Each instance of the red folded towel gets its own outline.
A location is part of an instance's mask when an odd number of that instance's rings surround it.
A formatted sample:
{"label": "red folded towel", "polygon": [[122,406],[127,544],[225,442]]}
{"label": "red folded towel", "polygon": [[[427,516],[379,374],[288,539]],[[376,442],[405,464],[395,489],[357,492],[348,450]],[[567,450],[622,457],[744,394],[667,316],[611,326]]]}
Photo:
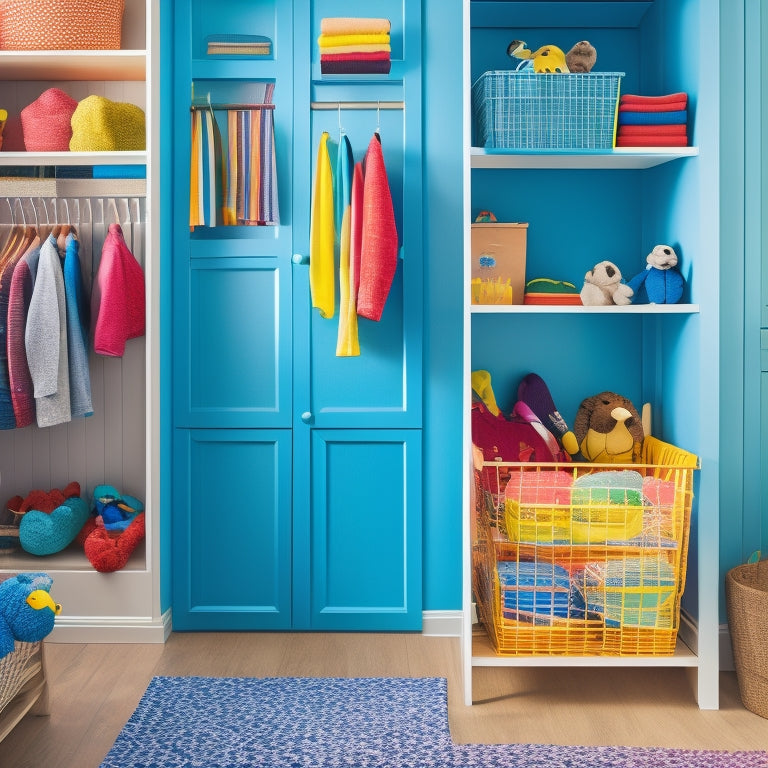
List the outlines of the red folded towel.
{"label": "red folded towel", "polygon": [[646,96],[631,94],[625,94],[620,97],[620,104],[630,104],[630,103],[642,105],[661,104],[665,104],[683,101],[687,103],[687,93],[682,92],[658,96]]}
{"label": "red folded towel", "polygon": [[331,54],[322,53],[320,57],[321,62],[365,61],[386,61],[390,60],[390,53],[386,51],[379,52],[359,52],[349,53]]}
{"label": "red folded towel", "polygon": [[687,128],[685,124],[660,124],[656,125],[621,125],[618,130],[618,135],[637,135],[641,136],[650,134],[655,135],[683,135],[687,133]]}
{"label": "red folded towel", "polygon": [[630,102],[625,104],[621,103],[619,109],[620,112],[654,112],[677,111],[682,111],[687,109],[687,101],[683,100],[675,102],[671,102],[647,104],[643,104]]}
{"label": "red folded towel", "polygon": [[654,136],[644,137],[632,136],[626,137],[618,136],[616,142],[617,147],[646,146],[650,147],[659,146],[657,147],[668,146],[688,146],[687,136],[679,136],[662,135],[660,136]]}

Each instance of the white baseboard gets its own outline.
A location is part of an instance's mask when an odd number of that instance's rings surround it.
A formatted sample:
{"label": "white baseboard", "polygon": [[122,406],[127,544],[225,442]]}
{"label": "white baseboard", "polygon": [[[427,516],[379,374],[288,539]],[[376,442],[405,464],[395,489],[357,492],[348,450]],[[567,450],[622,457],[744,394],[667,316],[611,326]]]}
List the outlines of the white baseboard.
{"label": "white baseboard", "polygon": [[424,611],[422,615],[422,634],[428,636],[451,636],[460,637],[462,633],[462,610],[454,611]]}
{"label": "white baseboard", "polygon": [[69,616],[56,618],[54,629],[46,638],[46,642],[61,643],[165,643],[171,631],[171,612],[169,608],[158,620],[140,617],[85,617]]}

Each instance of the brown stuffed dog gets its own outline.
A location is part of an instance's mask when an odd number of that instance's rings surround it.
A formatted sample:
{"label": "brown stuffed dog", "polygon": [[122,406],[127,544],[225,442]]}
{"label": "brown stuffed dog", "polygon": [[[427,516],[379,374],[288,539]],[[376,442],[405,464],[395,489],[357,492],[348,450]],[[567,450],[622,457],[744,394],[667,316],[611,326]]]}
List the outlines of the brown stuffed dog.
{"label": "brown stuffed dog", "polygon": [[641,417],[629,399],[613,392],[605,391],[582,401],[575,418],[574,431],[581,452],[587,461],[599,463],[632,463],[639,460],[644,434]]}

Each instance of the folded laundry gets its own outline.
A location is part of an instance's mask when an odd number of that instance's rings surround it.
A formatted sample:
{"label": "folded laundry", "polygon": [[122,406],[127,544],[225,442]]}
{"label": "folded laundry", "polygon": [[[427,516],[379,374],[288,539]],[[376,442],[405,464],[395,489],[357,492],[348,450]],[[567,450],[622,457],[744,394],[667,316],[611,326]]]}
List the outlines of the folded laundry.
{"label": "folded laundry", "polygon": [[652,112],[620,112],[618,119],[619,125],[666,124],[685,124],[687,121],[687,110],[678,110],[676,111]]}
{"label": "folded laundry", "polygon": [[321,62],[321,74],[388,74],[391,69],[391,61],[388,59],[384,61],[349,61],[337,62],[331,61]]}
{"label": "folded laundry", "polygon": [[330,47],[344,45],[373,44],[390,44],[390,35],[387,33],[371,33],[369,34],[347,34],[331,35],[321,34],[318,39],[318,43],[320,47]]}
{"label": "folded laundry", "polygon": [[640,112],[647,113],[677,111],[686,110],[688,101],[682,100],[681,101],[657,104],[620,103],[619,112]]}
{"label": "folded laundry", "polygon": [[355,34],[374,33],[389,33],[391,26],[390,21],[385,18],[365,18],[343,17],[321,18],[320,32],[325,35]]}
{"label": "folded laundry", "polygon": [[319,46],[321,55],[330,53],[334,54],[372,52],[381,52],[379,51],[391,52],[391,45],[388,43],[360,43],[362,44],[347,45]]}
{"label": "folded laundry", "polygon": [[623,137],[619,135],[616,140],[616,147],[643,146],[655,147],[670,146],[688,146],[688,141],[686,136],[663,135],[658,136],[644,137],[633,136],[629,137]]}
{"label": "folded laundry", "polygon": [[687,128],[685,124],[659,125],[650,125],[623,125],[619,127],[619,135],[647,135],[651,134],[682,135],[686,134]]}
{"label": "folded laundry", "polygon": [[620,103],[625,104],[634,103],[643,105],[672,103],[682,101],[687,101],[687,93],[683,92],[676,93],[658,96],[647,96],[632,94],[625,94],[620,97]]}
{"label": "folded laundry", "polygon": [[347,61],[390,61],[390,56],[388,52],[372,52],[350,53],[337,54],[321,53],[321,62],[330,62],[334,61],[338,62]]}

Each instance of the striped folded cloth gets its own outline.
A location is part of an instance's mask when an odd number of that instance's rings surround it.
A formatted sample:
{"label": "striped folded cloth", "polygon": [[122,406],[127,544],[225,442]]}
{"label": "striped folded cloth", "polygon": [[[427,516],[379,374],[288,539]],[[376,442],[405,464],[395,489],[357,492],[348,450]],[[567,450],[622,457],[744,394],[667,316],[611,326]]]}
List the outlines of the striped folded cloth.
{"label": "striped folded cloth", "polygon": [[332,18],[322,18],[320,27],[321,35],[330,36],[364,34],[389,34],[391,27],[390,20],[383,18],[364,18],[342,17],[336,17]]}

